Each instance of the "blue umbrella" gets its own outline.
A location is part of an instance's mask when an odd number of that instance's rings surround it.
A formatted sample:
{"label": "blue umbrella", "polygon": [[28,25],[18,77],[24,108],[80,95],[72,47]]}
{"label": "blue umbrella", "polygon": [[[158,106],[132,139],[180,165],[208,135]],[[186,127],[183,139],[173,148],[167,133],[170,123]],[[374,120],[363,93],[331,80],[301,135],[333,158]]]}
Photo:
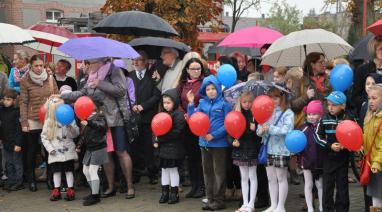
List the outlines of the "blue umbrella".
{"label": "blue umbrella", "polygon": [[59,51],[60,51],[78,60],[85,60],[101,58],[109,57],[124,58],[128,58],[132,59],[136,58],[140,56],[130,45],[117,41],[101,37],[85,37],[79,38],[71,39],[64,43],[59,47]]}

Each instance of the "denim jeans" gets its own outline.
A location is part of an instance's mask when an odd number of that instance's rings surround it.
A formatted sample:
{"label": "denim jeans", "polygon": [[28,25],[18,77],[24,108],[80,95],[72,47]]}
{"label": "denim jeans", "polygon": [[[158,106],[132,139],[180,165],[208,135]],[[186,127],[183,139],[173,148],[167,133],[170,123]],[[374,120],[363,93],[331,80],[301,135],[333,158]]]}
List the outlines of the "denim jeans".
{"label": "denim jeans", "polygon": [[9,185],[10,184],[19,184],[23,182],[23,169],[22,152],[17,152],[6,150],[4,152],[4,157],[6,161],[6,168],[8,180]]}

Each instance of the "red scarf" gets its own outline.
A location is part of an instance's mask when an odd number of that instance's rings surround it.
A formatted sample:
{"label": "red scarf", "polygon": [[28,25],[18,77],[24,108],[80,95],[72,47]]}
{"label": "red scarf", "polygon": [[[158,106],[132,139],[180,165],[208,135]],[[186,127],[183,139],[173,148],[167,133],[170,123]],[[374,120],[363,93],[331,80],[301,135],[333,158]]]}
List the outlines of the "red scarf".
{"label": "red scarf", "polygon": [[311,80],[314,82],[315,86],[319,92],[324,93],[325,91],[325,86],[324,82],[325,80],[325,76],[321,76],[323,75],[319,76],[311,76]]}

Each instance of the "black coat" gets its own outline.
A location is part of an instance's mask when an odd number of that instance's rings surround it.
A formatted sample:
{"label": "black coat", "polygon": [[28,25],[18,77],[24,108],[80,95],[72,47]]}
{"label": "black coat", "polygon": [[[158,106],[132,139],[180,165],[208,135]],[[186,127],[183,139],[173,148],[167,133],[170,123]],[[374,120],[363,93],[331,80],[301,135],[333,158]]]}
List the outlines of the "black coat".
{"label": "black coat", "polygon": [[92,151],[94,151],[102,149],[106,147],[107,146],[106,142],[106,138],[107,126],[105,118],[102,114],[97,114],[87,119],[88,124],[85,128],[81,137],[78,143],[79,147],[85,146],[87,150]]}
{"label": "black coat", "polygon": [[22,137],[20,119],[20,112],[19,108],[13,107],[0,107],[0,139],[1,139],[5,149],[9,151],[14,151],[14,147],[15,145],[20,146],[22,146]]}
{"label": "black coat", "polygon": [[156,113],[157,113],[158,109],[158,105],[161,95],[161,93],[156,86],[154,81],[152,78],[152,72],[151,72],[147,70],[142,80],[139,80],[136,75],[135,71],[130,73],[130,76],[134,83],[135,88],[136,104],[136,105],[140,105],[143,107],[143,111],[140,114],[140,122],[143,124],[149,124]]}
{"label": "black coat", "polygon": [[179,108],[179,95],[177,89],[171,89],[166,91],[163,95],[168,96],[173,100],[174,104],[174,111],[168,112],[172,118],[172,122],[173,122],[171,130],[166,134],[162,136],[157,137],[159,145],[159,157],[165,159],[181,159],[184,157],[185,153],[183,141],[184,141],[184,131],[186,126],[186,122],[183,114]]}
{"label": "black coat", "polygon": [[[242,109],[242,112],[246,120],[246,129],[244,133],[238,140],[241,146],[237,147],[233,147],[232,154],[232,159],[237,160],[246,160],[244,161],[251,160],[259,158],[258,157],[259,151],[261,144],[262,138],[258,136],[257,137],[256,131],[251,131],[250,128],[250,124],[253,123],[257,126],[258,125],[254,120],[254,119],[250,110],[246,111]],[[229,136],[228,140],[231,144],[234,140],[234,138],[233,138]]]}
{"label": "black coat", "polygon": [[355,70],[354,77],[354,81],[351,100],[351,106],[353,109],[355,114],[359,114],[360,110],[361,110],[362,104],[366,99],[367,101],[367,97],[365,89],[365,84],[368,74],[377,72],[376,71],[376,65],[373,61],[369,61],[369,63],[364,64],[360,66]]}

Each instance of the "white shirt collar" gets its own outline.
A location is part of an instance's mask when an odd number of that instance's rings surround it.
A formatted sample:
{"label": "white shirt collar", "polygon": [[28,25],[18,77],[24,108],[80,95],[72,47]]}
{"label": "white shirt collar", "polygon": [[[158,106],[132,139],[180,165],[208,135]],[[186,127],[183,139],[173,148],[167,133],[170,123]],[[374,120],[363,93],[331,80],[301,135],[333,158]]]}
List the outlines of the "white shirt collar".
{"label": "white shirt collar", "polygon": [[143,73],[142,74],[142,78],[144,78],[145,74],[147,70],[148,69],[144,69],[140,71],[135,71],[136,73],[137,78],[139,79],[140,75],[139,77],[139,72]]}

